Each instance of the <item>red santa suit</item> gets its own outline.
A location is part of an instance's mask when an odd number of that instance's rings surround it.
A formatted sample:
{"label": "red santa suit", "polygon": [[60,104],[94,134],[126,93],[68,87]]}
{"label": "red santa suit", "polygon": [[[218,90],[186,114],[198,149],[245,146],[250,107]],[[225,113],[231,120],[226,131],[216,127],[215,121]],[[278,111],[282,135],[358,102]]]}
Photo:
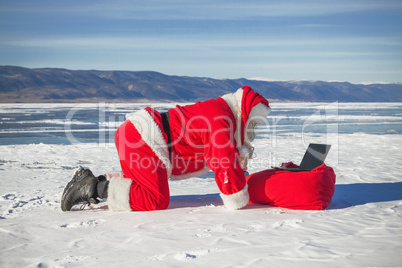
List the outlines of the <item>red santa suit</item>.
{"label": "red santa suit", "polygon": [[109,209],[117,211],[122,210],[132,210],[145,211],[163,209],[168,207],[170,198],[169,191],[168,179],[177,180],[198,176],[211,169],[215,174],[215,179],[225,206],[229,209],[239,209],[247,205],[249,198],[245,176],[241,161],[249,156],[250,152],[245,145],[247,141],[246,127],[251,123],[262,123],[270,111],[268,101],[250,88],[246,86],[233,93],[214,99],[185,106],[178,106],[168,111],[170,119],[170,132],[171,146],[169,151],[168,144],[168,138],[163,128],[161,114],[149,107],[134,113],[127,115],[127,120],[117,130],[115,140],[123,173],[111,174],[107,176],[109,180],[108,201]]}

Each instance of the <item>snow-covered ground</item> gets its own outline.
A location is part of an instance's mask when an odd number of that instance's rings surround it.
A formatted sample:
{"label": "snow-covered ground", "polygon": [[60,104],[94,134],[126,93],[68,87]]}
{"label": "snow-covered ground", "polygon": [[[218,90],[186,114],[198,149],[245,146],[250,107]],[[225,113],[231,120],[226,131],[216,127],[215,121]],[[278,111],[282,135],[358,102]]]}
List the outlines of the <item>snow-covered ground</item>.
{"label": "snow-covered ground", "polygon": [[[149,212],[111,212],[107,210],[107,203],[101,203],[88,209],[62,212],[60,208],[61,192],[76,167],[80,165],[88,167],[97,175],[120,170],[117,154],[113,144],[105,143],[49,144],[12,144],[0,146],[0,267],[402,267],[402,139],[402,135],[393,132],[389,134],[347,133],[279,132],[275,135],[260,133],[255,143],[257,156],[250,165],[250,172],[260,171],[280,162],[292,160],[297,164],[302,158],[307,142],[331,142],[333,146],[326,163],[334,168],[337,175],[336,191],[329,209],[322,211],[298,211],[262,205],[250,205],[246,209],[231,211],[224,209],[212,172],[200,177],[182,181],[171,181],[171,202],[168,210]],[[293,109],[301,104],[283,104],[278,107]]]}

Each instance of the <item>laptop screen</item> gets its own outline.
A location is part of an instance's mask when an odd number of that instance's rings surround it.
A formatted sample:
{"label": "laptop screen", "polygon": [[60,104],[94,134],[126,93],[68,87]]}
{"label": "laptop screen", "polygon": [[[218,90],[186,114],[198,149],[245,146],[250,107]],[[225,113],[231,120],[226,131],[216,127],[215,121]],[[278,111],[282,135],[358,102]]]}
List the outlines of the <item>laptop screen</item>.
{"label": "laptop screen", "polygon": [[328,153],[331,146],[332,145],[320,144],[316,144],[310,143],[308,148],[304,156],[300,165],[300,168],[304,170],[311,170],[321,165],[324,161]]}

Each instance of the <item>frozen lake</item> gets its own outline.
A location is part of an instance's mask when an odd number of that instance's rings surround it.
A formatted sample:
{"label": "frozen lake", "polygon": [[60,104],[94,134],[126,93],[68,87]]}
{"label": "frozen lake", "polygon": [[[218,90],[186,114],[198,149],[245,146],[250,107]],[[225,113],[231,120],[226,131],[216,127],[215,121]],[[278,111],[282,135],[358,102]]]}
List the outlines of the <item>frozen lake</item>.
{"label": "frozen lake", "polygon": [[[174,106],[174,104],[112,104],[100,103],[98,104],[0,104],[0,145],[41,143],[50,144],[95,143],[113,142],[115,130],[124,120],[124,114],[149,106],[162,112]],[[264,127],[259,127],[260,132],[270,135],[294,133],[312,133],[335,132],[343,134],[359,133],[376,134],[402,134],[402,103],[273,103],[271,112]]]}

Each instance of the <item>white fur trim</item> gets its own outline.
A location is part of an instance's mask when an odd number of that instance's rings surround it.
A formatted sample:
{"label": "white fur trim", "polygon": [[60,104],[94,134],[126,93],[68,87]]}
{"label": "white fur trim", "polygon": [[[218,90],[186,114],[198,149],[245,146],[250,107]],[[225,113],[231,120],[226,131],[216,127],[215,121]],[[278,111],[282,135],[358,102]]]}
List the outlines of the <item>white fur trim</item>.
{"label": "white fur trim", "polygon": [[158,125],[154,120],[150,114],[145,109],[133,113],[127,114],[126,118],[131,121],[137,130],[140,134],[142,138],[150,147],[165,166],[167,170],[168,177],[170,177],[172,171],[172,167],[171,163],[169,159],[169,153],[166,141],[163,136],[162,131]]}
{"label": "white fur trim", "polygon": [[234,136],[236,141],[237,147],[241,146],[242,145],[241,140],[241,121],[242,115],[241,106],[243,93],[243,89],[241,88],[234,93],[230,93],[222,96],[221,98],[227,103],[230,108],[231,109],[236,121],[236,130]]}
{"label": "white fur trim", "polygon": [[131,211],[130,203],[130,191],[132,180],[125,178],[122,173],[115,173],[113,174],[107,174],[107,178],[109,181],[108,191],[108,195],[107,200],[109,209],[112,211]]}
{"label": "white fur trim", "polygon": [[258,103],[258,104],[254,106],[250,112],[249,117],[247,122],[248,124],[251,120],[252,121],[258,124],[263,124],[264,122],[264,121],[268,115],[270,113],[271,109],[265,105],[261,103]]}
{"label": "white fur trim", "polygon": [[226,195],[222,193],[220,195],[226,208],[231,210],[235,210],[240,209],[244,207],[248,204],[249,200],[248,185],[246,184],[244,188],[240,191],[236,193],[230,195]]}
{"label": "white fur trim", "polygon": [[170,179],[171,178],[173,180],[182,180],[194,177],[197,177],[202,175],[210,171],[210,168],[206,165],[201,169],[197,171],[189,173],[186,173],[178,175],[171,175]]}

